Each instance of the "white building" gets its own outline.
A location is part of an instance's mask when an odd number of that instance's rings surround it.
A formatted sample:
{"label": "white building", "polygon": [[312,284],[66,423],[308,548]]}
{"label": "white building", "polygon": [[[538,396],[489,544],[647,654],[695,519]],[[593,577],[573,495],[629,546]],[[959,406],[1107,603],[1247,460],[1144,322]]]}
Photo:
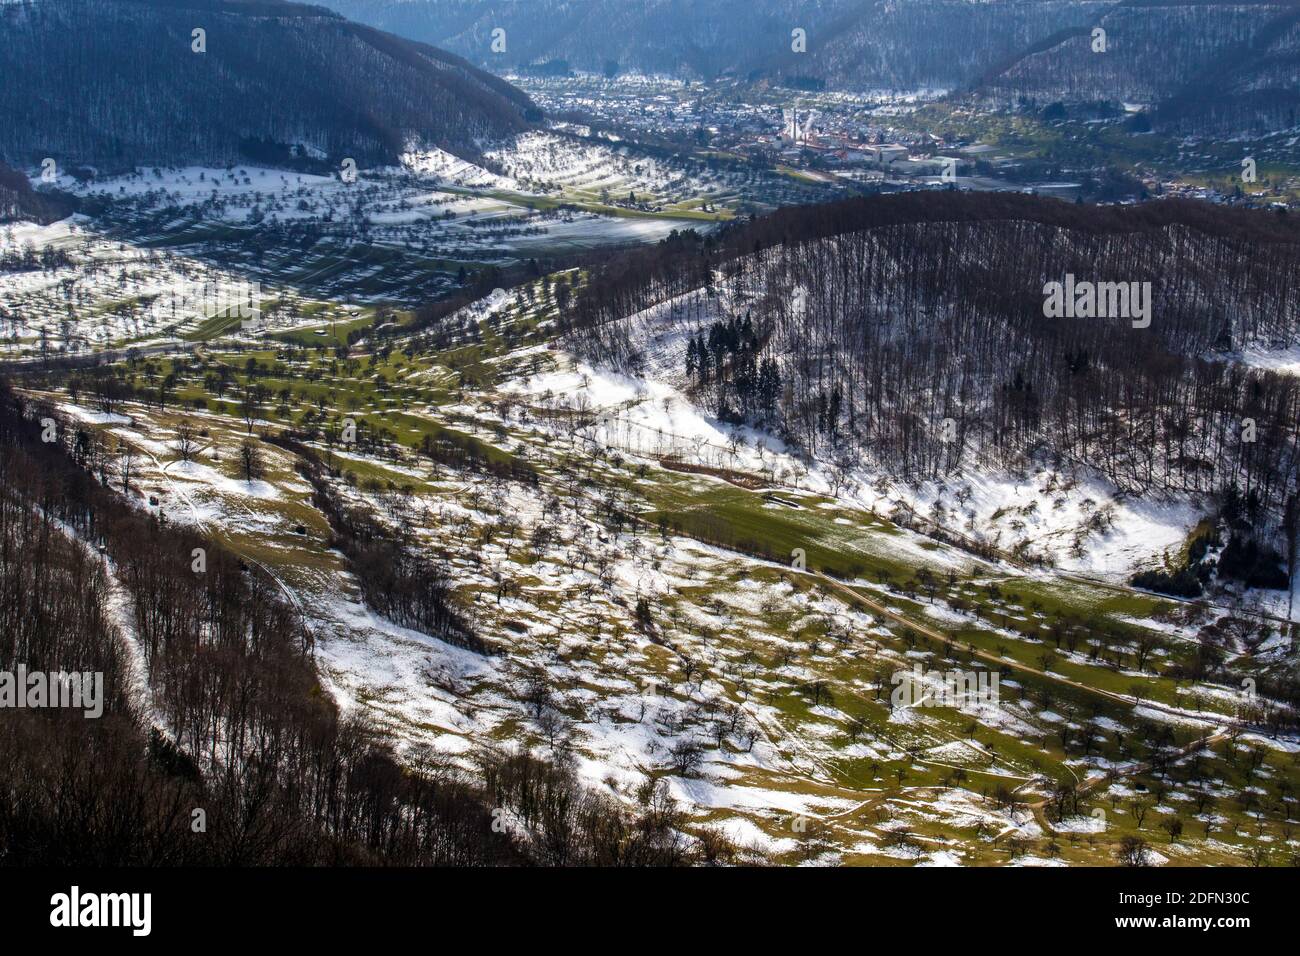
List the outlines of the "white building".
{"label": "white building", "polygon": [[882,144],[880,145],[871,145],[864,148],[869,160],[883,164],[889,164],[901,160],[907,160],[910,151],[907,147],[896,144]]}

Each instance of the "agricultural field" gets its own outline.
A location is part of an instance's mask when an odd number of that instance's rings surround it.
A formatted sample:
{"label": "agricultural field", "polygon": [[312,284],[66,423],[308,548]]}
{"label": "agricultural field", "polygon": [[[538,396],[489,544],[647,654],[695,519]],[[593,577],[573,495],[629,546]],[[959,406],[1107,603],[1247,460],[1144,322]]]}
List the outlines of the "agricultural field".
{"label": "agricultural field", "polygon": [[224,334],[295,326],[315,322],[353,318],[350,307],[306,297],[285,286],[265,287],[209,260],[164,248],[108,240],[86,217],[76,216],[48,225],[17,223],[0,228],[0,260],[9,266],[0,275],[0,356],[15,358],[85,352],[114,347],[140,347],[165,342],[198,341]]}
{"label": "agricultural field", "polygon": [[676,229],[710,230],[745,209],[791,199],[789,181],[774,173],[715,168],[689,157],[657,157],[635,147],[536,130],[486,150],[480,166],[438,150],[407,153],[400,167],[345,171],[327,175],[250,166],[151,168],[101,176],[82,169],[61,172],[49,182],[34,174],[33,185],[58,189],[77,197],[81,213],[49,225],[15,223],[0,227],[0,356],[11,358],[211,339],[219,335],[320,327],[372,317],[375,309],[409,306],[452,294],[487,270],[581,255],[596,249],[658,241]]}
{"label": "agricultural field", "polygon": [[[753,430],[718,423],[663,377],[640,379],[579,363],[554,332],[561,289],[580,289],[584,274],[571,270],[493,295],[431,327],[405,332],[365,315],[353,342],[284,327],[255,340],[220,333],[161,354],[134,357],[27,392],[107,447],[103,476],[161,521],[195,526],[271,574],[306,622],[326,689],[346,710],[365,712],[400,740],[467,762],[484,745],[528,747],[573,765],[586,783],[634,806],[664,780],[694,830],[722,833],[749,862],[894,865],[1296,864],[1300,743],[1270,728],[1269,676],[1295,651],[1289,625],[1244,605],[1180,601],[1129,588],[1101,562],[1054,569],[1024,563],[1009,545],[1038,526],[1035,510],[1005,508],[1005,490],[975,474],[964,501],[981,533],[1004,523],[999,547],[967,548],[928,536],[918,492],[863,474],[849,482]],[[364,511],[447,568],[455,602],[490,647],[481,654],[397,625],[370,609],[307,472],[304,453],[321,462],[330,494]],[[1015,490],[1061,519],[1036,531],[1065,538],[1088,515],[1076,502],[1103,492],[1044,471]],[[1085,536],[1085,551],[1122,553],[1152,518],[1100,500],[1115,518]],[[950,706],[946,673],[980,673],[991,695]],[[1222,649],[1236,684],[1200,680],[1198,661],[1210,644]]]}

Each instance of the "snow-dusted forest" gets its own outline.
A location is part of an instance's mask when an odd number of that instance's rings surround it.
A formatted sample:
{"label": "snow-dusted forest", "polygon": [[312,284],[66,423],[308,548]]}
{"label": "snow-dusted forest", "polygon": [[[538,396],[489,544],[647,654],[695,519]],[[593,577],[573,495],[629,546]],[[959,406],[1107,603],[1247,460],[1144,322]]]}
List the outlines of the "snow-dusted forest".
{"label": "snow-dusted forest", "polygon": [[[1217,496],[1240,531],[1267,539],[1294,533],[1299,397],[1294,377],[1234,361],[1237,350],[1294,340],[1300,319],[1295,229],[1287,219],[1268,214],[1210,217],[1195,207],[1174,203],[1107,211],[1050,200],[934,193],[790,212],[713,244],[685,240],[616,262],[577,299],[570,338],[587,357],[678,382],[721,419],[758,424],[814,457],[847,470],[864,461],[908,481],[934,481],[972,466],[1015,470],[1036,459],[1086,465],[1125,493],[1153,496]],[[1049,316],[1049,285],[1094,282],[1126,303],[1133,284],[1150,288],[1149,311]]]}

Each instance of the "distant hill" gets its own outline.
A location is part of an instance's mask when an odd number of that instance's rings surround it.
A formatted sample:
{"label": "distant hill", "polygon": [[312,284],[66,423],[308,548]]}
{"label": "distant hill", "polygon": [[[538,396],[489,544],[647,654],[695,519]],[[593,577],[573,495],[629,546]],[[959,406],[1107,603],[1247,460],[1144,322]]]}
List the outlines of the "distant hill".
{"label": "distant hill", "polygon": [[[798,84],[812,83],[844,88],[946,86],[964,85],[997,63],[1066,26],[1089,21],[1110,4],[1094,0],[998,0],[983,4],[962,0],[819,0],[584,0],[404,0],[323,0],[328,6],[354,18],[412,38],[445,46],[490,69],[559,66],[597,72],[609,68],[707,78],[724,74]],[[807,53],[793,53],[791,32],[797,27],[807,31]],[[506,50],[499,54],[491,52],[492,30],[505,29]]]}
{"label": "distant hill", "polygon": [[[62,166],[85,164],[107,166],[194,162],[332,162],[351,156],[361,165],[393,161],[412,140],[470,158],[478,156],[478,143],[522,130],[540,116],[528,97],[507,83],[443,51],[353,23],[323,8],[272,0],[16,0],[0,8],[0,160],[26,166],[51,156]],[[206,52],[194,52],[194,30],[205,30]]]}
{"label": "distant hill", "polygon": [[[1090,25],[1063,32],[995,68],[975,85],[984,96],[1007,101],[1029,98],[1042,102],[1126,101],[1151,105],[1157,127],[1172,132],[1233,136],[1294,127],[1300,115],[1300,3],[1295,0],[1244,0],[1240,3],[1197,0],[1132,0],[1111,6]],[[1093,51],[1093,29],[1105,30],[1105,52]]]}
{"label": "distant hill", "polygon": [[[1296,126],[1300,99],[1300,0],[967,0],[560,0],[321,0],[334,10],[402,35],[444,46],[493,71],[640,71],[695,78],[725,75],[807,89],[946,89],[975,92],[992,102],[1138,102],[1152,107],[1156,124],[1174,132],[1235,136]],[[806,53],[791,50],[791,30],[806,30]],[[1106,30],[1106,53],[1092,52],[1093,28]],[[493,29],[505,30],[505,51],[492,52]]]}

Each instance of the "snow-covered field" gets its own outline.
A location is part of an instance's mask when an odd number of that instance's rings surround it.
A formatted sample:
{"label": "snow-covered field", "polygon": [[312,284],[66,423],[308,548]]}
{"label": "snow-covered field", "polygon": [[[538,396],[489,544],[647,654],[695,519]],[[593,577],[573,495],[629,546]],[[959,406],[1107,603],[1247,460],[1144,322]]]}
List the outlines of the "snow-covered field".
{"label": "snow-covered field", "polygon": [[[100,234],[84,216],[75,216],[53,224],[16,223],[0,227],[0,258],[34,255],[32,268],[0,272],[0,354],[59,350],[81,351],[183,335],[203,327],[207,322],[229,318],[221,324],[232,330],[288,327],[298,321],[298,312],[306,300],[290,290],[252,280],[192,256],[113,241]],[[40,261],[45,253],[58,253],[58,260]]]}
{"label": "snow-covered field", "polygon": [[272,329],[295,324],[294,305],[305,297],[417,303],[454,289],[460,269],[599,247],[657,241],[679,227],[709,229],[721,202],[736,198],[735,190],[708,171],[639,155],[630,149],[538,131],[489,149],[486,161],[498,174],[438,151],[411,153],[402,167],[323,175],[254,166],[157,168],[86,179],[61,171],[49,182],[32,170],[33,187],[51,186],[97,203],[95,218],[80,216],[45,227],[21,223],[0,229],[0,259],[57,248],[68,258],[0,270],[0,331],[10,352],[63,346],[82,349],[189,332],[259,293],[284,307],[268,319]]}
{"label": "snow-covered field", "polygon": [[655,158],[631,146],[570,137],[544,130],[523,133],[512,142],[484,149],[485,165],[477,165],[439,150],[414,151],[402,157],[405,166],[447,184],[465,188],[505,190],[540,196],[562,196],[608,202],[628,200],[646,211],[662,212],[673,204],[699,199],[723,200],[734,197],[737,184],[725,176],[692,164]]}
{"label": "snow-covered field", "polygon": [[[668,232],[659,222],[599,215],[591,210],[604,206],[623,206],[640,213],[670,216],[695,204],[735,197],[735,189],[711,172],[638,154],[634,149],[580,140],[547,132],[532,132],[485,150],[485,165],[502,170],[499,174],[436,149],[405,154],[401,168],[341,169],[334,176],[242,165],[220,168],[201,167],[140,169],[131,174],[83,180],[62,171],[50,184],[75,195],[92,196],[128,204],[141,211],[171,210],[184,219],[252,228],[311,223],[329,233],[353,229],[374,242],[415,248],[452,259],[508,258],[517,241],[536,246],[554,225],[580,224],[591,236],[609,241],[634,241]],[[532,208],[503,194],[566,201],[588,209]],[[33,186],[46,182],[34,172]]]}

